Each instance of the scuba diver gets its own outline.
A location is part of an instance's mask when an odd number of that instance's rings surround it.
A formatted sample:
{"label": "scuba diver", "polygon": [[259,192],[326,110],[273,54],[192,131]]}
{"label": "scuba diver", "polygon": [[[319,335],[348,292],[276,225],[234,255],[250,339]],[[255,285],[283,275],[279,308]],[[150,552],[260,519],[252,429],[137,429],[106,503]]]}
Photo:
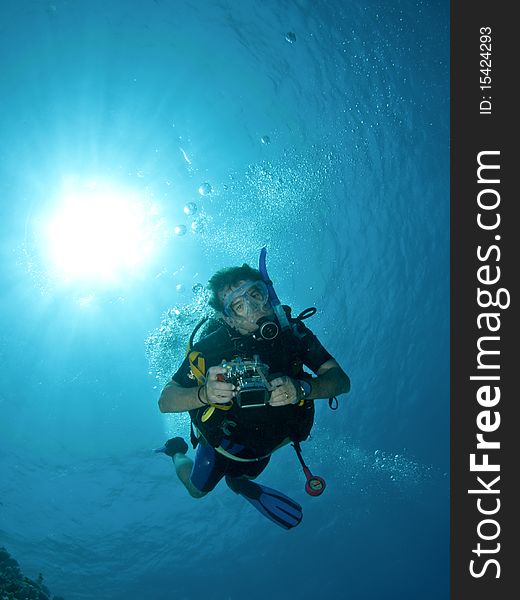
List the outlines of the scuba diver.
{"label": "scuba diver", "polygon": [[[188,444],[180,437],[174,437],[156,451],[172,457],[177,475],[192,497],[200,498],[212,491],[223,476],[231,490],[243,497],[265,516],[287,530],[300,524],[303,510],[299,504],[280,492],[254,482],[267,466],[274,451],[292,442],[307,479],[306,491],[313,496],[320,495],[325,486],[324,480],[312,474],[302,458],[300,445],[309,435],[314,421],[314,399],[328,399],[332,408],[335,396],[350,391],[350,380],[338,363],[302,321],[316,312],[314,308],[307,309],[293,319],[290,307],[281,305],[265,268],[266,248],[262,248],[258,270],[246,265],[222,269],[212,276],[208,284],[211,295],[208,303],[217,316],[198,342],[193,344],[194,336],[208,318],[198,324],[190,338],[186,357],[180,367],[163,389],[159,401],[161,413],[189,412],[191,419],[191,443],[197,450],[194,462],[187,456]],[[304,366],[316,375],[304,370]]]}

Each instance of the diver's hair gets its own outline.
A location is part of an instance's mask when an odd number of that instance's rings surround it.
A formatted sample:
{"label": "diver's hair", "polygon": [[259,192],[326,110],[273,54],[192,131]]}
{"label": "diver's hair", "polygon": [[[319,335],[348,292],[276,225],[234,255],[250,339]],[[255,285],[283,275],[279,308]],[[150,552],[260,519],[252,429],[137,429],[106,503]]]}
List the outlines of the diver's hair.
{"label": "diver's hair", "polygon": [[236,285],[239,281],[248,280],[256,281],[263,279],[261,273],[257,270],[245,263],[240,267],[231,267],[222,269],[215,273],[210,279],[208,283],[208,288],[211,294],[208,302],[211,307],[218,312],[222,312],[224,308],[222,303],[218,295],[219,292],[226,287]]}

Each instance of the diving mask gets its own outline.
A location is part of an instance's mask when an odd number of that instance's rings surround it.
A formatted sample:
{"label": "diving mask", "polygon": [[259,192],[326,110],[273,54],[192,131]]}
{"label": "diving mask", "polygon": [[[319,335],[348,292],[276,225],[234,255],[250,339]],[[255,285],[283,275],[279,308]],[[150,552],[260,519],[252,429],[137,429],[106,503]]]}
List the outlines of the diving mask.
{"label": "diving mask", "polygon": [[230,318],[240,318],[249,320],[259,312],[263,311],[268,302],[269,296],[266,284],[261,280],[252,281],[248,280],[241,285],[224,296],[223,301],[223,314]]}

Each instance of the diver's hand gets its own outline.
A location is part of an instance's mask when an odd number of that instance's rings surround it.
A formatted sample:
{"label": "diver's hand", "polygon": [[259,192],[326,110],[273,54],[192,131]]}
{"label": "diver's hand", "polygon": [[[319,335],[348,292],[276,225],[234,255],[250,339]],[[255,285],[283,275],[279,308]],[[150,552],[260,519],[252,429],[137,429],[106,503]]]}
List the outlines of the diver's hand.
{"label": "diver's hand", "polygon": [[221,381],[218,376],[223,376],[227,372],[225,368],[218,366],[209,367],[206,377],[206,393],[207,399],[210,403],[219,404],[224,404],[232,401],[236,394],[236,387],[231,383],[225,381]]}
{"label": "diver's hand", "polygon": [[269,403],[272,406],[282,406],[290,404],[294,404],[298,402],[298,392],[295,384],[291,378],[287,376],[281,376],[270,381],[271,386],[273,387]]}

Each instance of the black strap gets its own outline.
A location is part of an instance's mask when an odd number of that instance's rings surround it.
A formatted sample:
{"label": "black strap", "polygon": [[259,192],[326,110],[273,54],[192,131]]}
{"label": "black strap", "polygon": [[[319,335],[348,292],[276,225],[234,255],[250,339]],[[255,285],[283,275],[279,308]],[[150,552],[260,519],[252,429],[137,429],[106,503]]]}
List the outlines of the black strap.
{"label": "black strap", "polygon": [[339,406],[339,403],[336,396],[329,398],[328,403],[331,410],[337,410]]}
{"label": "black strap", "polygon": [[317,310],[315,307],[310,307],[305,309],[294,319],[302,321],[316,314]]}

